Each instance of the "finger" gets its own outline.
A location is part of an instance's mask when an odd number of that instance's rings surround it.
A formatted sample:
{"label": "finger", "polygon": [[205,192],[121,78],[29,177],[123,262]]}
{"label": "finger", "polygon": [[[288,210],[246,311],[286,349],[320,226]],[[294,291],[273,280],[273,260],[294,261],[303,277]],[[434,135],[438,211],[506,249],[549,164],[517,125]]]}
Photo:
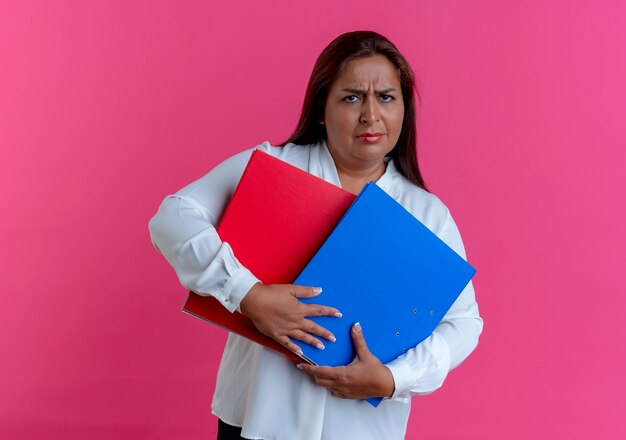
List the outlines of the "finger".
{"label": "finger", "polygon": [[306,305],[305,312],[305,316],[324,316],[339,317],[337,318],[343,317],[341,313],[338,309],[331,307],[315,304]]}
{"label": "finger", "polygon": [[322,387],[331,389],[332,388],[336,388],[342,385],[342,384],[334,380],[324,379],[313,376],[315,381],[317,385]]}
{"label": "finger", "polygon": [[319,295],[322,291],[321,287],[304,286],[298,285],[293,285],[292,294],[297,298],[311,298]]}
{"label": "finger", "polygon": [[330,391],[332,395],[339,398],[346,399],[348,398],[348,396],[342,392],[338,390],[333,390],[331,389]]}
{"label": "finger", "polygon": [[298,368],[304,371],[321,380],[335,381],[338,376],[338,373],[335,367],[322,366],[318,366],[307,364],[302,363],[297,365]]}
{"label": "finger", "polygon": [[282,337],[277,339],[277,342],[284,346],[288,349],[297,354],[302,355],[302,350],[297,344],[293,343],[289,337]]}
{"label": "finger", "polygon": [[334,389],[338,391],[346,392],[344,385],[341,381],[329,379],[320,378],[315,376],[313,376],[314,380],[318,386],[329,389]]}
{"label": "finger", "polygon": [[310,334],[303,331],[298,331],[292,336],[293,338],[310,345],[315,347],[320,350],[324,350],[325,348],[324,344],[319,340]]}
{"label": "finger", "polygon": [[370,354],[368,347],[364,338],[361,326],[359,322],[356,322],[352,327],[351,331],[353,343],[354,344],[357,356],[361,359]]}
{"label": "finger", "polygon": [[322,337],[331,342],[335,342],[336,338],[333,333],[316,323],[310,320],[306,319],[302,328],[306,333],[316,335]]}

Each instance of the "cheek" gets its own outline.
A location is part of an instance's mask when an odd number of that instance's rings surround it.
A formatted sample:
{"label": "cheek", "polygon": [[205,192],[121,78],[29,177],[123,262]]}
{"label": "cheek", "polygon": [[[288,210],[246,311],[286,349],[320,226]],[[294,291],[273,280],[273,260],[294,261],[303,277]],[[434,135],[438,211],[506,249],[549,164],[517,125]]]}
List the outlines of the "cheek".
{"label": "cheek", "polygon": [[352,137],[354,129],[354,124],[352,124],[349,118],[344,114],[333,114],[332,117],[330,125],[329,125],[327,120],[327,132],[329,136],[331,136],[344,139]]}
{"label": "cheek", "polygon": [[403,107],[394,113],[391,118],[393,130],[396,134],[398,137],[402,129],[402,126],[404,118],[404,109]]}

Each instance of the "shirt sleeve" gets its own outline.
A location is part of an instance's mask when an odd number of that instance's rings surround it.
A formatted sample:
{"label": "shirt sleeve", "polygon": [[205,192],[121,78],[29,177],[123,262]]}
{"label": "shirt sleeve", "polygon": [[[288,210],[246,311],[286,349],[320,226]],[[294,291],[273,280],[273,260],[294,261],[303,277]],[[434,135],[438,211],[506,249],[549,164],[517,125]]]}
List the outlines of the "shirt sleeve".
{"label": "shirt sleeve", "polygon": [[219,165],[206,175],[176,193],[165,198],[154,217],[149,221],[149,228],[153,244],[174,269],[181,283],[184,287],[201,295],[212,295],[231,312],[236,310],[244,296],[258,280],[252,273],[237,260],[230,245],[219,238],[216,227],[238,183],[253,150],[251,149],[231,157]]}
{"label": "shirt sleeve", "polygon": [[[462,363],[476,347],[483,327],[483,321],[479,315],[473,286],[471,281],[465,288],[430,336],[417,346],[386,365],[392,373],[395,383],[395,390],[391,399],[405,401],[409,399],[411,395],[423,395],[431,393],[441,387],[448,373]],[[440,238],[462,257],[466,258],[464,247],[457,227],[447,210],[446,217]]]}

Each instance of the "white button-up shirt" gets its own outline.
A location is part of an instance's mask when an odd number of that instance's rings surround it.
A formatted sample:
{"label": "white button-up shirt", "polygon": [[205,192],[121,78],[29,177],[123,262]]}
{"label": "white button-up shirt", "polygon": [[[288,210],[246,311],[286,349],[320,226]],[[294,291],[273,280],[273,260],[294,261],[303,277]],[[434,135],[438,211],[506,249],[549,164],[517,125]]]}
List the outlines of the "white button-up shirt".
{"label": "white button-up shirt", "polygon": [[[242,427],[242,437],[256,439],[291,440],[403,439],[410,410],[410,396],[429,394],[441,386],[449,371],[459,365],[476,347],[483,325],[475,299],[473,287],[470,282],[435,330],[427,339],[387,365],[395,381],[395,394],[375,408],[365,401],[341,399],[333,396],[324,388],[317,386],[309,375],[295,368],[295,364],[281,355],[236,335],[230,334],[221,360],[212,407],[213,413],[228,424]],[[205,176],[165,199],[149,225],[153,243],[175,270],[183,286],[198,293],[215,296],[230,312],[235,312],[246,293],[259,280],[237,260],[229,244],[220,240],[216,227],[240,179],[253,149],[227,159]],[[465,258],[465,252],[459,232],[447,208],[437,197],[413,184],[401,175],[390,159],[384,174],[376,183],[460,255]],[[256,148],[338,186],[340,182],[334,162],[324,142],[306,146],[289,144],[284,147],[273,147],[266,142]]]}

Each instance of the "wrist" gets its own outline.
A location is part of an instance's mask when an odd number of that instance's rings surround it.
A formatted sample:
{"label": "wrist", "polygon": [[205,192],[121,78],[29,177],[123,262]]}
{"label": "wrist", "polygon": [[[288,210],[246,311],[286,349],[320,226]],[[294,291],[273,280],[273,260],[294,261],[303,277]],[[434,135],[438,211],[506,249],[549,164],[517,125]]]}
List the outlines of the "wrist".
{"label": "wrist", "polygon": [[253,304],[260,294],[260,290],[264,287],[263,283],[259,281],[252,286],[242,299],[240,303],[240,310],[243,315],[249,317],[249,312],[252,304],[252,308],[254,308]]}
{"label": "wrist", "polygon": [[386,366],[382,364],[381,375],[381,397],[387,398],[391,398],[395,391],[395,383],[393,375],[390,369]]}

